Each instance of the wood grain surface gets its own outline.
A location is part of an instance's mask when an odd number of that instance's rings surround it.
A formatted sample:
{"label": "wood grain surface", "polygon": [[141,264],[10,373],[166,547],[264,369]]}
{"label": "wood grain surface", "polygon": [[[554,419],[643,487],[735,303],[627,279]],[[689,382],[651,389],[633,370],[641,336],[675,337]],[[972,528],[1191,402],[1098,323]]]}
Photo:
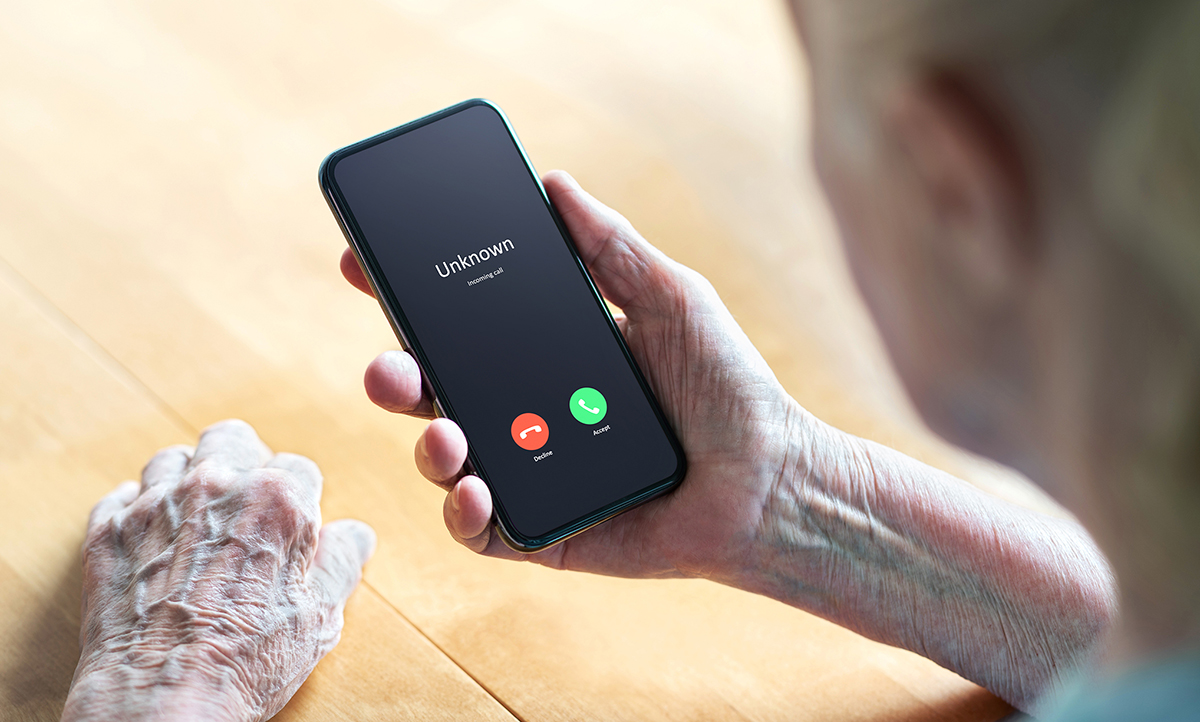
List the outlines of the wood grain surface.
{"label": "wood grain surface", "polygon": [[807,157],[804,66],[783,6],[772,0],[596,0],[342,0],[213,0],[202,3],[70,0],[0,3],[0,719],[57,720],[78,653],[79,547],[91,503],[140,468],[159,446],[193,441],[200,428],[226,417],[246,418],[275,450],[307,454],[325,471],[324,517],[361,517],[380,532],[379,550],[349,607],[345,635],[279,719],[766,720],[996,720],[1010,710],[989,694],[915,655],[878,645],[792,608],[709,583],[603,579],[478,558],[453,543],[442,524],[440,492],[417,476],[410,450],[423,425],[373,408],[360,388],[363,368],[377,352],[397,345],[375,303],[344,284],[336,268],[343,241],[316,188],[316,166],[332,149],[471,96],[488,96],[506,109],[538,169],[566,168],[599,198],[627,214],[650,240],[710,278],[791,393],[823,419],[923,458],[992,491],[1043,510],[1049,503],[1020,478],[947,449],[924,432],[904,400],[848,277]]}

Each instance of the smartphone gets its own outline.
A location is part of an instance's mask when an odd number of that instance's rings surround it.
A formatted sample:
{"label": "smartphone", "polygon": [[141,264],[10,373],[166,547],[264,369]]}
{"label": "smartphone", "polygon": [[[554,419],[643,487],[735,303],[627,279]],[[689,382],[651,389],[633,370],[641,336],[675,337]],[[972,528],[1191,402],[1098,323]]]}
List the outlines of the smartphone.
{"label": "smartphone", "polygon": [[493,103],[475,98],[338,150],[324,159],[319,172],[320,186],[402,346],[416,358],[438,415],[457,421],[468,441],[468,470],[482,478],[492,493],[496,526],[507,544],[525,553],[546,548],[669,490],[683,479],[686,462],[679,444],[504,113]]}

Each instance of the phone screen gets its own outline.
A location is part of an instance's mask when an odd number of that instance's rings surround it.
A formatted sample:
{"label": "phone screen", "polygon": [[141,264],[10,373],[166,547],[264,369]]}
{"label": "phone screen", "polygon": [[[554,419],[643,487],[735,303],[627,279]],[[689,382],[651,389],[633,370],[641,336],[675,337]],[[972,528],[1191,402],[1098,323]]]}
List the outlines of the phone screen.
{"label": "phone screen", "polygon": [[676,484],[684,472],[682,453],[568,238],[505,118],[486,101],[470,101],[334,153],[322,168],[322,185],[388,313],[418,360],[444,414],[458,422],[468,441],[473,468],[488,485],[504,531],[525,548],[547,545]]}

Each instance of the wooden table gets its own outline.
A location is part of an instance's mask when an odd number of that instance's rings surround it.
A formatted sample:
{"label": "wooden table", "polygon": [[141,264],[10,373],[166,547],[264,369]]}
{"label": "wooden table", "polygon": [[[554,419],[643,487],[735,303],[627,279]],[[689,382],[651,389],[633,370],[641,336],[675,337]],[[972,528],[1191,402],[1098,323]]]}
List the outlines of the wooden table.
{"label": "wooden table", "polygon": [[397,345],[377,307],[342,281],[336,268],[343,241],[316,188],[317,163],[334,148],[467,97],[488,96],[506,108],[539,169],[566,168],[670,254],[709,276],[790,391],[818,415],[849,430],[889,443],[1029,505],[1047,504],[1020,479],[947,450],[922,431],[902,397],[848,278],[807,158],[804,68],[782,5],[772,0],[573,1],[281,0],[168,3],[149,0],[12,1],[0,6],[0,719],[57,720],[78,652],[80,545],[89,506],[166,444],[193,442],[200,428],[227,416],[248,419],[273,448],[310,455],[325,471],[324,518],[359,517],[379,530],[379,551],[347,610],[345,636],[281,715],[280,719],[996,720],[1009,710],[993,696],[916,656],[876,644],[792,608],[713,584],[597,578],[478,558],[453,543],[441,524],[441,493],[417,477],[410,449],[423,424],[376,410],[361,391],[362,368],[378,351]]}

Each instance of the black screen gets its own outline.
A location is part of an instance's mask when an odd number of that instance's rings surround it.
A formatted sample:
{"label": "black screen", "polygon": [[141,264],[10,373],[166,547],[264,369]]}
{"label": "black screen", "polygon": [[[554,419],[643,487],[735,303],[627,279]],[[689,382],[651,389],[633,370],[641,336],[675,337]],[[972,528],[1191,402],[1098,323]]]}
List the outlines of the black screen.
{"label": "black screen", "polygon": [[378,288],[399,307],[393,309],[438,393],[443,410],[464,429],[479,475],[489,484],[498,510],[509,529],[526,538],[538,539],[674,477],[682,467],[675,445],[626,356],[613,326],[549,209],[544,196],[505,121],[489,104],[470,104],[433,120],[411,124],[331,159],[326,176],[344,203],[343,213]]}

